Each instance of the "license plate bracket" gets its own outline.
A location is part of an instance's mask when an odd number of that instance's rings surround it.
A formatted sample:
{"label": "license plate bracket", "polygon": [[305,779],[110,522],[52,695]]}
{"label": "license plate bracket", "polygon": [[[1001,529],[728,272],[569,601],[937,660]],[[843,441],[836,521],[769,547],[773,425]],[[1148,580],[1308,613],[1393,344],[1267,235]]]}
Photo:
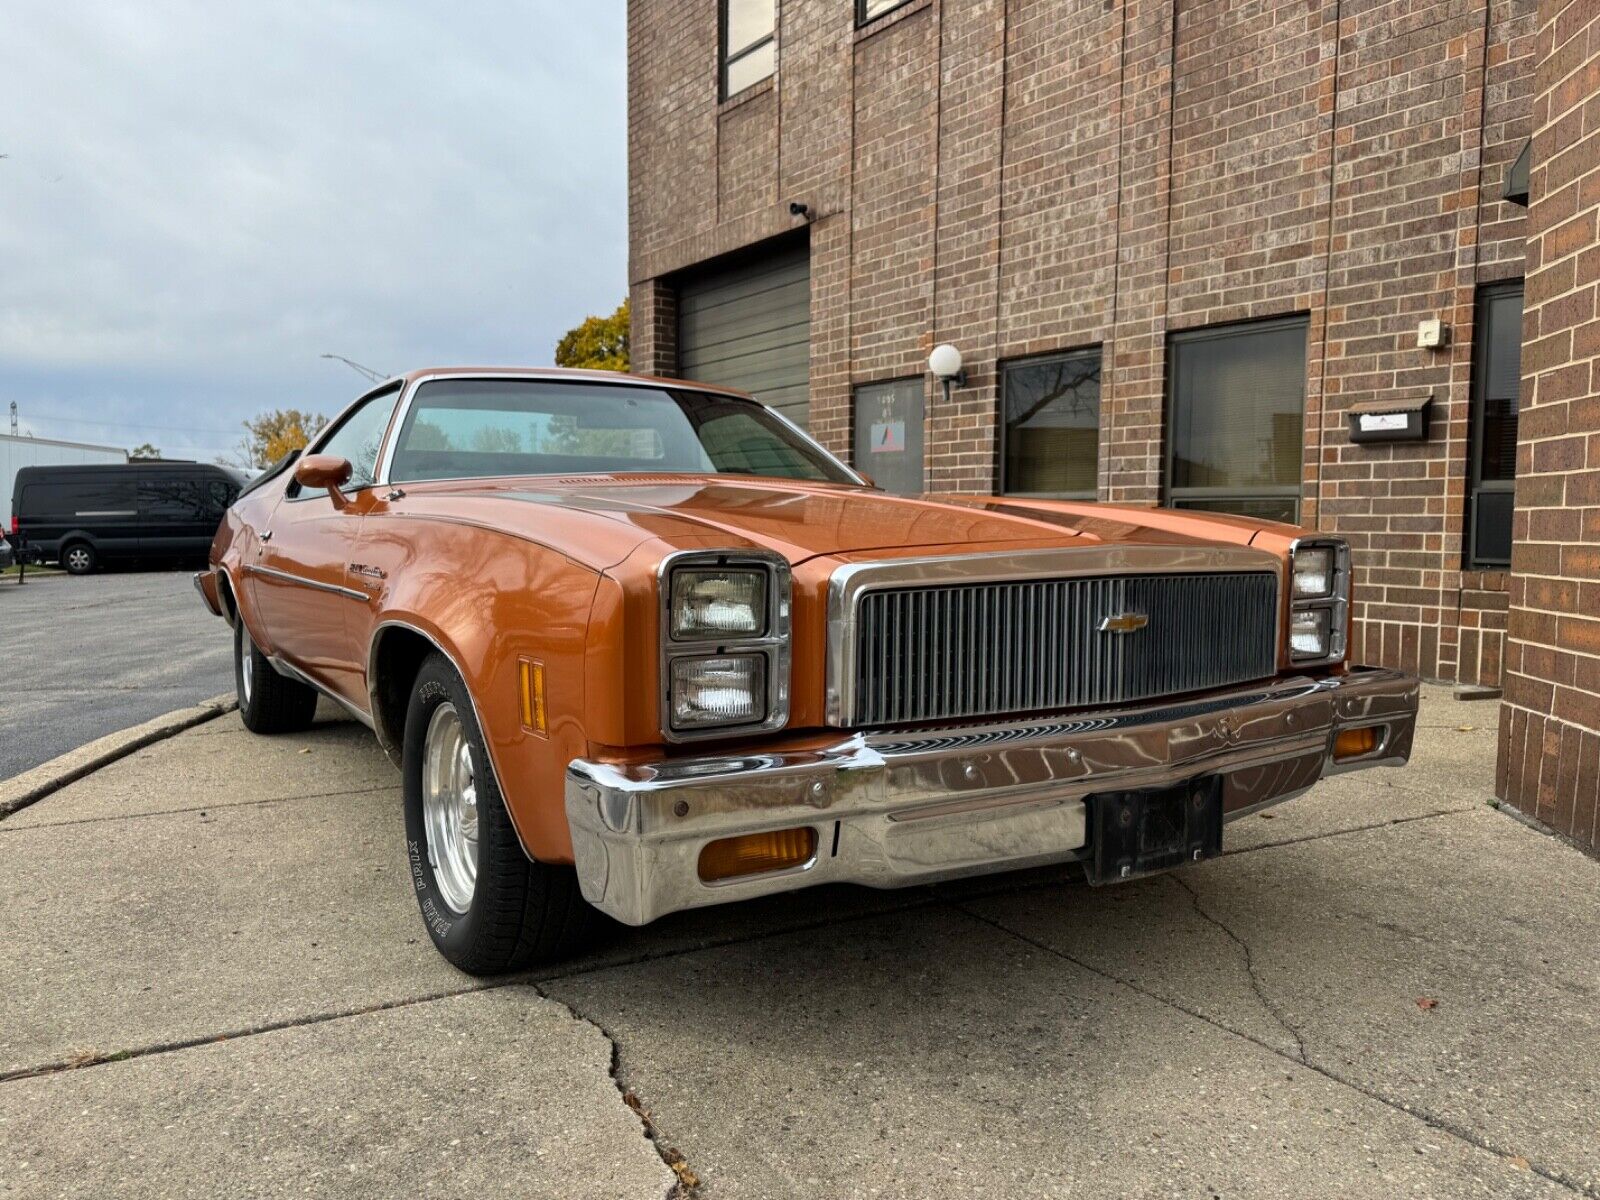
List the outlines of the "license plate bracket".
{"label": "license plate bracket", "polygon": [[1099,793],[1092,797],[1090,806],[1094,829],[1093,854],[1086,864],[1090,883],[1097,885],[1124,881],[1219,855],[1222,839],[1221,778],[1204,777],[1166,788]]}

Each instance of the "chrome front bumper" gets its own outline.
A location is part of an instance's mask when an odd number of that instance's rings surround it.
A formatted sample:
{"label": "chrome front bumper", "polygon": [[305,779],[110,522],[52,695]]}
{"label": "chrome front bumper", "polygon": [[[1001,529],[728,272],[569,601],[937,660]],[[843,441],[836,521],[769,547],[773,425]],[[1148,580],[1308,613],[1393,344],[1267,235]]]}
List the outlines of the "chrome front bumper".
{"label": "chrome front bumper", "polygon": [[[1288,678],[1182,702],[1061,718],[940,730],[854,735],[815,751],[676,759],[622,766],[577,759],[568,769],[565,799],[582,893],[589,902],[622,922],[639,926],[671,912],[831,882],[897,887],[1080,858],[1089,844],[1092,798],[1097,793],[1164,787],[1202,776],[1220,776],[1224,817],[1231,819],[1298,795],[1327,774],[1408,761],[1419,699],[1416,677],[1384,669],[1355,669],[1345,676]],[[699,879],[697,860],[705,844],[720,837],[810,825],[817,833],[817,853],[809,863],[788,870],[711,884]],[[1334,738],[1342,729],[1378,727],[1378,748],[1359,758],[1334,762]]]}

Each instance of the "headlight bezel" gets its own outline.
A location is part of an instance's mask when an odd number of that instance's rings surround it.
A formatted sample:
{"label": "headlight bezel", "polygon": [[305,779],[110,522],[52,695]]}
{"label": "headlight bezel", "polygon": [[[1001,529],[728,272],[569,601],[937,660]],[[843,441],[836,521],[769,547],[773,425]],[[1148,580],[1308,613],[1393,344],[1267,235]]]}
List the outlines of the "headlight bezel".
{"label": "headlight bezel", "polygon": [[[758,550],[678,551],[663,559],[657,571],[657,603],[659,611],[658,708],[662,737],[672,743],[740,736],[783,728],[789,719],[791,596],[792,584],[788,561],[776,552]],[[680,728],[674,721],[674,663],[687,659],[734,658],[756,654],[763,658],[765,689],[761,720],[691,724]],[[758,633],[682,633],[675,612],[675,574],[680,571],[761,571],[765,576],[765,614]]]}
{"label": "headlight bezel", "polygon": [[[1290,603],[1284,635],[1284,643],[1290,660],[1296,667],[1337,664],[1344,661],[1348,652],[1347,637],[1351,583],[1350,550],[1343,538],[1309,537],[1296,540],[1291,544],[1288,557],[1287,586]],[[1330,558],[1331,576],[1327,592],[1314,596],[1300,596],[1295,589],[1297,555],[1326,552]],[[1301,653],[1293,648],[1291,637],[1294,614],[1308,612],[1326,612],[1328,624],[1326,653]]]}

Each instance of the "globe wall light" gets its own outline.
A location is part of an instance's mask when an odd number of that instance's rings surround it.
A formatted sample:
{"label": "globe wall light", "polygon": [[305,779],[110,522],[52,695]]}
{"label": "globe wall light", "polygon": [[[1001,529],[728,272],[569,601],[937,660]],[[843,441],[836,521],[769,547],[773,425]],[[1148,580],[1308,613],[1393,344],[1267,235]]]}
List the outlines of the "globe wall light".
{"label": "globe wall light", "polygon": [[966,383],[961,352],[953,345],[946,343],[934,348],[927,361],[928,369],[943,386],[944,398],[948,403],[952,387],[962,387]]}

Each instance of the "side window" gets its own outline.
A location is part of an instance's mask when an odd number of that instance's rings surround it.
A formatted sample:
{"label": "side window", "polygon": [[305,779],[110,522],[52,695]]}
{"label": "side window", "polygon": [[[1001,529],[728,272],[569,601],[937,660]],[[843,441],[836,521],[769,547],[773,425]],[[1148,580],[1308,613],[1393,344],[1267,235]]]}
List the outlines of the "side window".
{"label": "side window", "polygon": [[352,471],[347,489],[356,489],[369,486],[374,482],[381,443],[399,393],[396,389],[374,397],[350,414],[318,448],[317,453],[345,458],[351,463]]}

